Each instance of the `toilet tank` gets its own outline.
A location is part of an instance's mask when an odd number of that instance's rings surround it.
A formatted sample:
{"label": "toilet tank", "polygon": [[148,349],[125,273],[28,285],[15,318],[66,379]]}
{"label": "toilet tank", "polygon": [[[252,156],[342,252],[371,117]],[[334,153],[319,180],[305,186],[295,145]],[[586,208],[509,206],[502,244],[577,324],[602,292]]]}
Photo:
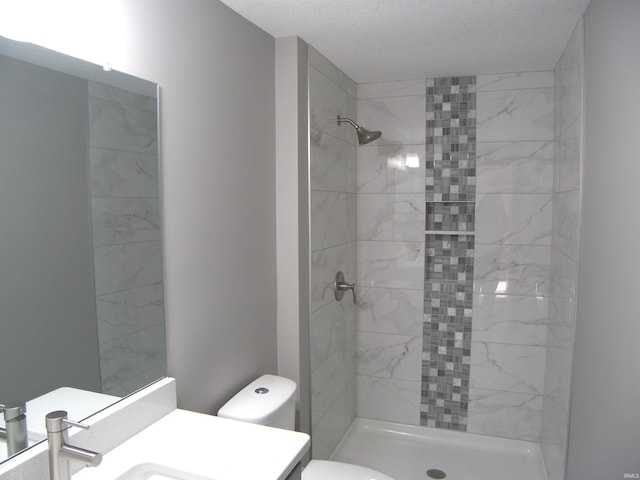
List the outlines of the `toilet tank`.
{"label": "toilet tank", "polygon": [[267,374],[253,381],[241,390],[219,409],[217,416],[241,421],[291,430],[295,429],[295,400],[296,382],[286,378]]}

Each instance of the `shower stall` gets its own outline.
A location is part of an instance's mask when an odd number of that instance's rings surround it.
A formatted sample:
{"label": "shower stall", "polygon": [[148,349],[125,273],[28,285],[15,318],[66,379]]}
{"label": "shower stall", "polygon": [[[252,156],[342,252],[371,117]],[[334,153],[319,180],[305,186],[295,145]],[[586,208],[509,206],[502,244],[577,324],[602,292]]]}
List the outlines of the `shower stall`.
{"label": "shower stall", "polygon": [[[357,462],[399,478],[423,478],[428,469],[436,476],[461,465],[474,454],[451,453],[451,448],[475,448],[504,461],[503,476],[524,475],[517,470],[530,462],[531,479],[564,477],[575,306],[578,235],[583,36],[579,23],[554,72],[529,72],[410,80],[357,85],[310,45],[298,67],[306,93],[307,142],[300,165],[300,231],[307,232],[308,242],[300,245],[301,274],[298,366],[300,428],[311,433],[313,458]],[[418,464],[412,468],[393,466],[394,443],[401,463],[428,462],[424,452],[438,450],[450,465]],[[364,145],[352,129],[338,122],[345,116],[355,129],[362,125],[383,133]],[[336,300],[333,283],[340,270],[346,284],[355,283],[355,293]],[[365,459],[355,444],[371,441],[367,448],[377,454]],[[467,465],[478,478],[484,478],[474,465]],[[450,456],[438,449],[449,445]],[[501,478],[498,467],[492,478]]]}

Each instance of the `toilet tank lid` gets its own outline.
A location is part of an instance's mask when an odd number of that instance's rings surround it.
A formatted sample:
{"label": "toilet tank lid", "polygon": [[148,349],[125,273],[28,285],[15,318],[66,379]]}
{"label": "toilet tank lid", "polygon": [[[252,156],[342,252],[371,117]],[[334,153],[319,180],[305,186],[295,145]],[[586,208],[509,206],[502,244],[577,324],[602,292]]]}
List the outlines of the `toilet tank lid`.
{"label": "toilet tank lid", "polygon": [[279,413],[280,408],[293,398],[296,390],[296,382],[283,377],[267,374],[255,380],[246,386],[219,409],[218,416],[258,424],[268,424],[272,417]]}

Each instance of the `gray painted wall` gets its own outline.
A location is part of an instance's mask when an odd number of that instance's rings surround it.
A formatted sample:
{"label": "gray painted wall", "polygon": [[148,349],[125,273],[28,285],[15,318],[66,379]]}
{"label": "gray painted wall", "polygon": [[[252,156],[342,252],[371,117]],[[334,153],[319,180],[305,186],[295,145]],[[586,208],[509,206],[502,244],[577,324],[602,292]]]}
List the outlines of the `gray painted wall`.
{"label": "gray painted wall", "polygon": [[277,272],[278,292],[277,303],[278,333],[278,374],[291,379],[297,383],[297,413],[296,426],[299,431],[310,433],[311,429],[310,399],[309,330],[309,210],[308,99],[307,44],[297,37],[276,39],[275,67],[276,71],[276,143],[277,165],[276,169],[277,235]]}
{"label": "gray painted wall", "polygon": [[93,269],[87,154],[88,95],[86,81],[0,55],[0,226],[0,307],[0,350],[5,358],[12,358],[11,364],[0,367],[0,385],[5,386],[0,403],[24,402],[61,386],[71,386],[100,392],[100,380]]}
{"label": "gray painted wall", "polygon": [[130,55],[116,67],[161,84],[161,154],[164,219],[165,272],[168,372],[177,379],[179,407],[204,412],[214,412],[240,388],[262,373],[276,373],[275,130],[274,39],[218,2],[209,0],[143,0],[124,4],[129,24]]}
{"label": "gray painted wall", "polygon": [[632,92],[640,72],[638,57],[640,50],[640,3],[636,0],[593,0],[585,15],[585,117],[582,224],[576,334],[567,474],[567,479],[623,479],[625,473],[640,474],[640,416],[638,412],[640,395],[640,335],[636,300],[640,291],[636,251],[640,242],[640,224],[637,220],[640,204],[637,186],[640,170],[637,140],[640,136],[640,126],[637,115],[640,110],[640,97]]}
{"label": "gray painted wall", "polygon": [[[274,39],[217,1],[213,0],[140,0],[122,3],[122,16],[108,25],[112,38],[101,38],[105,31],[88,29],[77,16],[62,16],[55,29],[39,33],[38,44],[95,62],[109,61],[113,68],[159,83],[161,87],[161,147],[168,370],[177,380],[179,407],[204,412],[215,412],[235,391],[262,373],[276,373],[275,126]],[[93,21],[88,12],[86,22]]]}

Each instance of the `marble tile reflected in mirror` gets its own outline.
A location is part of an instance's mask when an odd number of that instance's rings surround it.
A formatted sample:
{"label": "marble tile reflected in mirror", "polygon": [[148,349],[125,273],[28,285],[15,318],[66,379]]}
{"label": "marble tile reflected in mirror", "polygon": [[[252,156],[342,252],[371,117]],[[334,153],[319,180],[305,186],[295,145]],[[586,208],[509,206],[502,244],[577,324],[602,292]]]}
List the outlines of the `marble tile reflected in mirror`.
{"label": "marble tile reflected in mirror", "polygon": [[[0,38],[0,260],[0,362],[7,367],[0,370],[0,404],[26,404],[30,444],[40,440],[38,428],[45,412],[58,409],[69,410],[70,418],[81,419],[166,375],[166,366],[158,148],[158,115],[157,86],[153,83],[116,72],[31,45]],[[0,462],[8,456],[5,440],[0,438]]]}

